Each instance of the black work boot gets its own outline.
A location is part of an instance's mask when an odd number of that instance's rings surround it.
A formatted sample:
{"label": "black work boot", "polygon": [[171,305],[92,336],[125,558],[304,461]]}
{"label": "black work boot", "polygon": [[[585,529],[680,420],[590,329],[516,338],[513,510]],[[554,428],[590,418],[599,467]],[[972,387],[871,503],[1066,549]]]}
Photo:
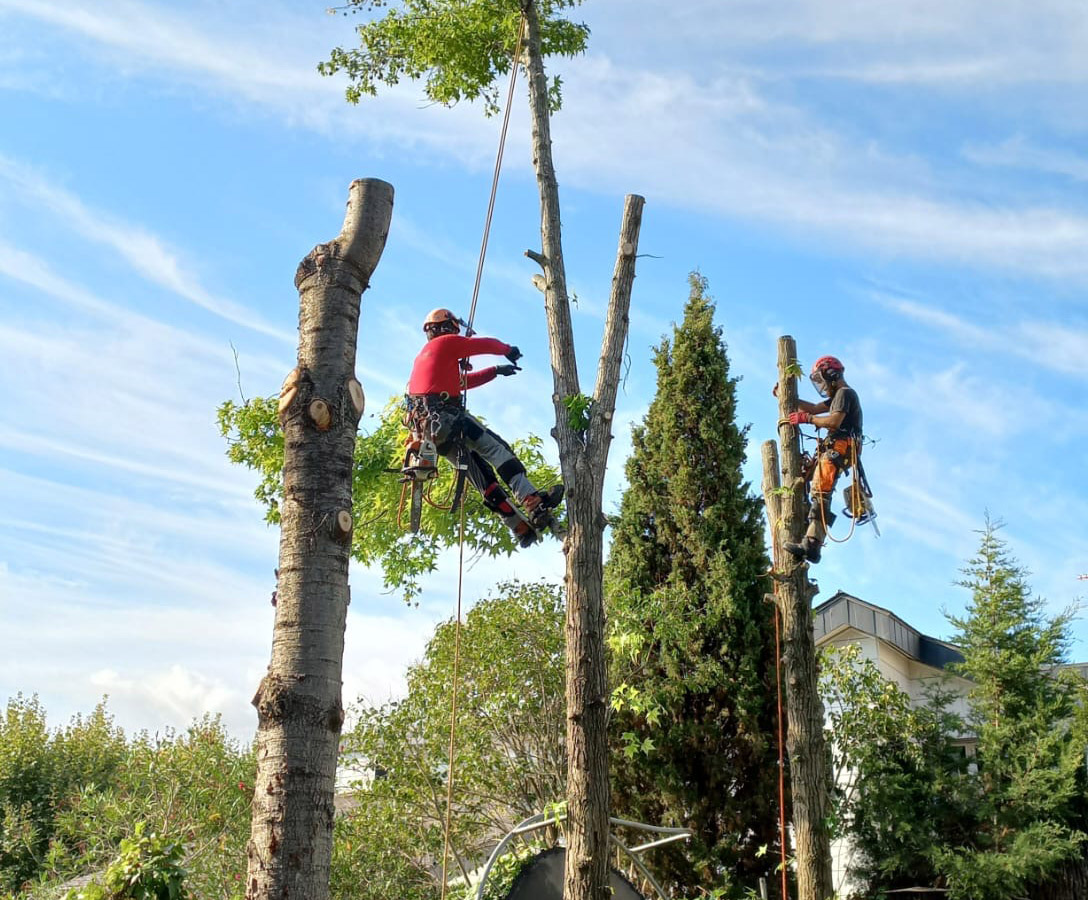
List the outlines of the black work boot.
{"label": "black work boot", "polygon": [[794,542],[784,542],[782,546],[788,552],[798,561],[806,560],[810,563],[814,564],[819,562],[821,557],[821,545],[819,541],[812,537],[806,535],[800,543]]}
{"label": "black work boot", "polygon": [[538,535],[534,528],[526,520],[522,519],[515,524],[511,526],[515,538],[521,548],[526,548],[534,544],[538,540]]}
{"label": "black work boot", "polygon": [[536,525],[538,523],[542,524],[550,518],[549,511],[557,507],[562,501],[565,491],[563,484],[558,484],[546,490],[539,491],[526,497],[523,503],[531,521]]}

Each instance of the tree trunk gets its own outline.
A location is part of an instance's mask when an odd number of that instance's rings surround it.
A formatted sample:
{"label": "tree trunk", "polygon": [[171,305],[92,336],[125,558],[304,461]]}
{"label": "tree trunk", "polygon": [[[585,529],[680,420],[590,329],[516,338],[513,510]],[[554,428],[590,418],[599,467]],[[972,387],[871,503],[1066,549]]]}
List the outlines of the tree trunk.
{"label": "tree trunk", "polygon": [[285,380],[280,403],[280,421],[285,433],[284,487],[275,620],[270,666],[253,699],[259,718],[255,747],[258,762],[248,854],[247,900],[325,900],[328,896],[333,824],[333,795],[342,716],[341,681],[346,614],[349,601],[348,564],[351,540],[351,480],[357,425],[363,410],[362,390],[354,374],[360,299],[384,249],[392,212],[393,188],[383,181],[369,179],[352,182],[342,233],[331,243],[319,245],[300,263],[294,282],[300,293],[298,365]]}
{"label": "tree trunk", "polygon": [[796,347],[792,337],[783,336],[778,344],[779,430],[783,450],[781,476],[789,490],[781,492],[777,449],[774,441],[765,442],[762,448],[764,493],[772,532],[775,596],[781,615],[784,646],[782,660],[786,684],[787,732],[799,900],[829,900],[833,895],[828,817],[830,812],[830,759],[824,735],[823,705],[818,692],[816,656],[810,603],[818,588],[807,577],[807,568],[782,550],[782,540],[800,541],[807,523],[807,505],[797,428],[788,423],[788,414],[797,408],[797,372]]}
{"label": "tree trunk", "polygon": [[608,694],[604,641],[603,566],[603,533],[606,522],[602,509],[603,484],[623,350],[627,337],[630,300],[644,198],[632,194],[626,198],[617,259],[593,401],[585,431],[578,430],[571,421],[565,401],[581,395],[562,251],[559,194],[552,159],[547,84],[540,52],[539,24],[534,0],[523,0],[525,47],[532,125],[532,149],[540,196],[542,253],[528,252],[544,269],[544,293],[554,385],[555,436],[567,495],[568,534],[565,541],[567,609],[567,684],[568,828],[564,897],[568,900],[611,900],[608,872],[609,841]]}
{"label": "tree trunk", "polygon": [[1030,900],[1082,900],[1088,896],[1088,861],[1083,857],[1063,862],[1057,871],[1043,882],[1029,891]]}

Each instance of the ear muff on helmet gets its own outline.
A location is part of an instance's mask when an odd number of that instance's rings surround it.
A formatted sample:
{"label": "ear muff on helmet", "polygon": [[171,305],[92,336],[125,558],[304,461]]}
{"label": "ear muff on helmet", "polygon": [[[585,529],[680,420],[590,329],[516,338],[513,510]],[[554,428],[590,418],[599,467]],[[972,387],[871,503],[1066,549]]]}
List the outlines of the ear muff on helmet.
{"label": "ear muff on helmet", "polygon": [[810,379],[821,396],[828,396],[829,388],[842,379],[844,372],[844,367],[840,360],[832,356],[823,356],[814,363],[810,375]]}

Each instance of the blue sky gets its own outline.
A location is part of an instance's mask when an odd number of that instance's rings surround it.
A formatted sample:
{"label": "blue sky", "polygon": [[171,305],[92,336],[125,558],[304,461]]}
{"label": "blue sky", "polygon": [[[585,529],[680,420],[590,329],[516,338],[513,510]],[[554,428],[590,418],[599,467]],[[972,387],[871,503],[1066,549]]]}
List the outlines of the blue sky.
{"label": "blue sky", "polygon": [[[500,122],[467,103],[451,110],[429,105],[411,83],[353,108],[343,101],[343,82],[315,74],[331,46],[353,44],[352,20],[307,3],[0,0],[0,346],[6,398],[0,418],[0,696],[37,692],[56,725],[103,696],[126,729],[182,727],[204,711],[221,712],[232,731],[248,739],[256,723],[249,701],[268,660],[277,541],[252,499],[253,477],[227,463],[214,409],[230,397],[273,394],[295,362],[297,307],[293,270],[310,248],[338,233],[350,180],[378,176],[396,187],[390,242],[364,301],[357,367],[373,411],[404,386],[425,312],[440,304],[468,311]],[[942,611],[961,612],[968,595],[954,584],[989,510],[1055,612],[1076,600],[1087,571],[1084,390],[1088,381],[1088,110],[1088,7],[1065,0],[899,0],[684,0],[665,19],[649,0],[590,0],[575,14],[593,29],[587,55],[552,66],[564,78],[565,104],[552,126],[583,383],[591,388],[624,193],[646,196],[626,386],[620,395],[607,502],[617,505],[630,423],[643,416],[655,385],[649,350],[681,314],[691,269],[708,277],[739,386],[739,419],[751,424],[748,474],[758,490],[760,443],[775,436],[776,338],[793,334],[805,365],[826,352],[840,356],[864,404],[881,538],[862,527],[848,544],[830,547],[816,573],[824,599],[839,588],[891,609],[927,634],[949,635]],[[525,371],[478,391],[472,405],[508,437],[549,431],[551,385],[542,306],[524,250],[540,246],[524,93],[518,91],[477,314],[478,328],[522,347]],[[376,575],[354,567],[344,695],[387,698],[439,619],[452,615],[457,572],[452,556],[414,609],[384,593]],[[561,577],[562,554],[552,542],[506,560],[477,562],[466,575],[469,598],[507,577]],[[1088,624],[1076,622],[1073,657],[1088,660]]]}

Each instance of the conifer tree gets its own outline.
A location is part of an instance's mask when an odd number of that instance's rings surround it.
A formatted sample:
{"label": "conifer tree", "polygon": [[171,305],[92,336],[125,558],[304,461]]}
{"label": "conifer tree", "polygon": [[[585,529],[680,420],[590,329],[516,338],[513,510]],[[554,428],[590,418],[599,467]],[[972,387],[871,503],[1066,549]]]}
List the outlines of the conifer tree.
{"label": "conifer tree", "polygon": [[705,277],[693,272],[683,322],[656,350],[657,393],[642,424],[633,429],[633,450],[626,467],[628,483],[614,531],[607,578],[612,652],[614,776],[613,798],[617,814],[652,823],[691,827],[695,835],[687,846],[659,851],[650,860],[659,875],[685,897],[697,887],[726,889],[726,896],[740,896],[773,868],[778,854],[773,635],[773,605],[765,600],[767,563],[761,502],[753,497],[743,475],[747,429],[736,425],[736,389]]}
{"label": "conifer tree", "polygon": [[968,727],[977,735],[977,777],[972,781],[974,795],[966,806],[973,819],[970,841],[948,841],[936,849],[937,869],[945,874],[952,898],[986,897],[1000,900],[1028,895],[1030,887],[1048,881],[1066,861],[1081,855],[1087,836],[1076,828],[1079,823],[1078,771],[1084,763],[1084,725],[1083,684],[1061,669],[1070,641],[1070,610],[1049,618],[1043,599],[1033,596],[1024,570],[1009,554],[997,533],[999,525],[987,520],[977,555],[969,562],[959,583],[973,592],[964,618],[949,617],[958,632],[953,638],[966,657],[959,670],[975,683],[969,695]]}

